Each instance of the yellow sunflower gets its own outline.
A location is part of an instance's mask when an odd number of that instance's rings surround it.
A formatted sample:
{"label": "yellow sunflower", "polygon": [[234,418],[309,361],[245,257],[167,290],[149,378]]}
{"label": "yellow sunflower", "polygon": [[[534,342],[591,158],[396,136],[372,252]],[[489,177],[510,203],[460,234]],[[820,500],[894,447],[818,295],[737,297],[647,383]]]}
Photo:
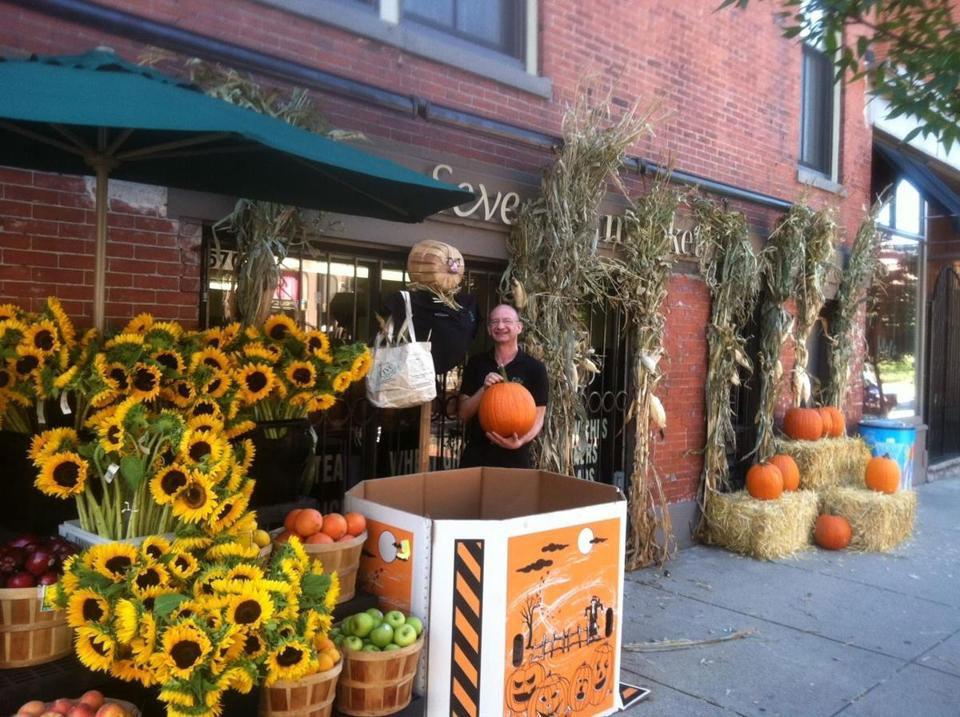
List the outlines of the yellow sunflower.
{"label": "yellow sunflower", "polygon": [[269,686],[281,680],[294,680],[316,671],[317,667],[315,658],[311,656],[311,649],[304,641],[294,639],[280,645],[270,653],[267,659],[267,676],[264,684]]}
{"label": "yellow sunflower", "polygon": [[235,690],[241,694],[248,694],[253,688],[255,684],[254,677],[245,667],[241,666],[228,668],[221,677],[221,683],[227,689]]}
{"label": "yellow sunflower", "polygon": [[147,687],[153,686],[156,682],[154,674],[149,670],[138,665],[136,660],[127,658],[114,660],[110,667],[109,672],[112,676],[123,681],[130,682],[138,682]]}
{"label": "yellow sunflower", "polygon": [[168,567],[171,573],[178,578],[186,580],[198,571],[199,564],[196,558],[190,553],[186,551],[177,551],[169,562]]}
{"label": "yellow sunflower", "polygon": [[128,644],[137,636],[140,616],[137,604],[130,600],[126,599],[118,599],[115,606],[114,632],[119,642],[123,644]]}
{"label": "yellow sunflower", "polygon": [[30,377],[42,367],[44,359],[43,353],[37,349],[22,344],[17,347],[17,356],[13,362],[13,367],[19,379],[23,380]]}
{"label": "yellow sunflower", "polygon": [[216,464],[221,460],[227,447],[223,440],[212,431],[198,430],[186,430],[178,447],[179,455],[185,459],[197,464],[205,461],[209,464]]}
{"label": "yellow sunflower", "polygon": [[277,351],[276,347],[271,346],[269,347],[259,342],[254,342],[244,346],[241,353],[247,358],[258,359],[262,359],[270,363],[274,363],[281,354]]}
{"label": "yellow sunflower", "polygon": [[332,357],[330,353],[330,341],[327,334],[318,330],[311,330],[306,333],[304,339],[308,349],[312,355],[328,363],[332,362]]}
{"label": "yellow sunflower", "polygon": [[116,362],[104,365],[104,372],[103,377],[108,386],[116,391],[126,391],[129,387],[129,377],[126,368],[122,363]]}
{"label": "yellow sunflower", "polygon": [[22,310],[17,305],[10,303],[0,304],[0,321],[7,321],[13,319],[17,319],[22,315]]}
{"label": "yellow sunflower", "polygon": [[132,577],[131,586],[135,595],[142,596],[152,589],[169,585],[169,574],[166,568],[160,564],[148,564],[137,570]]}
{"label": "yellow sunflower", "polygon": [[190,366],[191,373],[200,366],[206,366],[218,371],[228,371],[231,367],[232,363],[229,357],[222,351],[216,348],[208,347],[194,354],[191,359]]}
{"label": "yellow sunflower", "polygon": [[350,370],[354,381],[360,380],[367,375],[372,364],[372,354],[367,347],[363,352],[354,359]]}
{"label": "yellow sunflower", "polygon": [[176,381],[171,388],[169,396],[171,401],[177,406],[181,408],[185,408],[189,407],[196,397],[196,389],[189,383],[185,381]]}
{"label": "yellow sunflower", "polygon": [[134,565],[138,558],[137,548],[129,544],[116,542],[92,546],[84,557],[96,572],[116,582],[122,581],[130,568]]}
{"label": "yellow sunflower", "polygon": [[52,454],[43,461],[41,471],[34,484],[42,492],[53,497],[66,498],[80,494],[85,490],[88,473],[88,465],[85,459],[75,452],[61,452]]}
{"label": "yellow sunflower", "polygon": [[56,452],[73,450],[77,447],[79,439],[75,430],[70,428],[54,428],[34,436],[31,440],[28,456],[32,462],[39,466],[46,458]]}
{"label": "yellow sunflower", "polygon": [[130,377],[130,395],[141,400],[150,400],[157,397],[160,392],[162,376],[161,370],[157,366],[143,363],[137,363],[133,368]]}
{"label": "yellow sunflower", "polygon": [[257,424],[251,420],[246,420],[232,426],[225,431],[224,435],[227,440],[232,440],[255,429]]}
{"label": "yellow sunflower", "polygon": [[172,547],[176,551],[181,551],[188,552],[204,550],[212,544],[212,539],[206,536],[198,535],[199,536],[181,537],[177,538]]}
{"label": "yellow sunflower", "polygon": [[131,319],[121,332],[121,334],[130,334],[141,335],[148,331],[154,324],[154,319],[152,315],[148,313],[141,313]]}
{"label": "yellow sunflower", "polygon": [[171,505],[179,492],[186,487],[190,480],[192,474],[188,469],[178,463],[174,463],[158,472],[150,481],[150,488],[151,494],[156,502],[161,505]]}
{"label": "yellow sunflower", "polygon": [[92,589],[82,588],[71,594],[67,601],[66,616],[67,624],[74,629],[93,623],[101,623],[105,625],[111,616],[110,604],[107,599]]}
{"label": "yellow sunflower", "polygon": [[212,567],[205,568],[202,573],[196,579],[193,584],[193,593],[195,597],[201,598],[207,596],[211,596],[215,594],[214,584],[219,580],[223,579],[226,573],[226,568],[221,565],[215,565]]}
{"label": "yellow sunflower", "polygon": [[107,671],[113,661],[116,645],[112,637],[103,629],[90,625],[77,628],[75,638],[75,652],[82,663],[88,668],[95,671]]}
{"label": "yellow sunflower", "polygon": [[255,545],[244,545],[239,542],[231,540],[231,541],[216,544],[206,550],[205,558],[209,560],[226,560],[231,558],[252,559],[257,557],[259,553],[259,548]]}
{"label": "yellow sunflower", "polygon": [[126,437],[126,433],[121,422],[112,419],[100,427],[100,445],[105,452],[118,452],[122,449]]}
{"label": "yellow sunflower", "polygon": [[43,319],[38,321],[30,326],[23,340],[23,344],[40,352],[44,355],[51,355],[57,352],[60,347],[60,343],[56,325],[51,321]]}
{"label": "yellow sunflower", "polygon": [[283,341],[289,337],[300,338],[301,334],[300,330],[296,322],[290,317],[280,314],[275,314],[267,318],[263,328],[264,333],[271,339],[275,341]]}
{"label": "yellow sunflower", "polygon": [[217,510],[210,517],[207,522],[207,528],[211,534],[218,534],[232,525],[242,516],[247,507],[248,501],[244,496],[230,495],[220,502]]}
{"label": "yellow sunflower", "polygon": [[179,352],[171,348],[166,349],[161,349],[152,353],[150,358],[162,366],[164,370],[168,370],[176,374],[182,373],[184,369],[184,361]]}
{"label": "yellow sunflower", "polygon": [[250,659],[254,659],[264,654],[266,648],[266,644],[261,636],[255,632],[241,632],[237,639],[242,642],[243,650],[243,654]]}
{"label": "yellow sunflower", "polygon": [[219,416],[210,414],[191,417],[187,423],[187,428],[192,431],[197,432],[218,432],[223,430],[223,419]]}
{"label": "yellow sunflower", "polygon": [[173,341],[179,340],[183,333],[182,327],[177,322],[155,322],[146,333],[149,338],[159,338],[159,334],[165,334],[167,338]]}
{"label": "yellow sunflower", "polygon": [[144,338],[141,334],[129,332],[122,332],[108,340],[104,345],[105,350],[129,346],[143,346],[144,342]]}
{"label": "yellow sunflower", "polygon": [[299,388],[304,389],[313,387],[316,381],[316,370],[312,363],[305,361],[293,361],[287,367],[285,371],[285,375],[288,381]]}
{"label": "yellow sunflower", "polygon": [[54,319],[64,343],[72,347],[76,341],[76,330],[71,320],[64,310],[59,300],[53,296],[47,297],[47,306]]}
{"label": "yellow sunflower", "polygon": [[243,367],[236,373],[236,379],[239,386],[239,394],[242,400],[250,404],[255,403],[268,396],[276,385],[276,377],[271,367],[264,364],[255,363]]}
{"label": "yellow sunflower", "polygon": [[140,545],[140,553],[149,560],[154,561],[158,561],[171,550],[171,545],[169,540],[163,536],[153,535],[145,538]]}
{"label": "yellow sunflower", "polygon": [[203,630],[191,620],[188,620],[170,627],[164,632],[162,639],[162,653],[164,657],[164,661],[172,676],[187,680],[191,678],[195,669],[202,664],[211,651],[211,642]]}
{"label": "yellow sunflower", "polygon": [[144,661],[152,655],[156,646],[157,628],[155,618],[151,612],[143,612],[139,619],[137,629],[137,635],[131,643],[131,648],[138,661]]}
{"label": "yellow sunflower", "polygon": [[336,398],[332,394],[324,393],[313,397],[308,405],[308,411],[312,413],[327,410],[335,404]]}
{"label": "yellow sunflower", "polygon": [[205,397],[196,399],[188,414],[193,417],[205,415],[212,415],[222,419],[223,415],[221,408],[215,401]]}
{"label": "yellow sunflower", "polygon": [[272,617],[274,610],[274,605],[268,594],[262,591],[249,589],[229,599],[227,608],[226,619],[229,624],[255,629]]}
{"label": "yellow sunflower", "polygon": [[56,389],[63,389],[69,385],[80,372],[80,365],[73,365],[55,379],[53,384]]}
{"label": "yellow sunflower", "polygon": [[337,374],[334,378],[332,384],[334,391],[338,393],[341,393],[347,389],[354,380],[352,373],[349,371],[345,371]]}
{"label": "yellow sunflower", "polygon": [[14,375],[10,369],[6,367],[0,367],[0,390],[6,388],[15,382],[15,378]]}
{"label": "yellow sunflower", "polygon": [[324,598],[324,606],[328,612],[332,612],[337,604],[341,591],[339,575],[335,570],[329,573],[331,581]]}
{"label": "yellow sunflower", "polygon": [[232,377],[225,371],[215,371],[212,377],[207,381],[203,387],[203,393],[213,398],[219,398],[226,394],[232,385]]}
{"label": "yellow sunflower", "polygon": [[175,706],[187,708],[193,708],[195,705],[195,700],[192,693],[175,689],[170,687],[166,687],[159,692],[159,700]]}
{"label": "yellow sunflower", "polygon": [[210,484],[203,476],[193,475],[185,486],[174,496],[172,514],[187,523],[195,523],[205,519],[216,510],[217,504],[216,496]]}

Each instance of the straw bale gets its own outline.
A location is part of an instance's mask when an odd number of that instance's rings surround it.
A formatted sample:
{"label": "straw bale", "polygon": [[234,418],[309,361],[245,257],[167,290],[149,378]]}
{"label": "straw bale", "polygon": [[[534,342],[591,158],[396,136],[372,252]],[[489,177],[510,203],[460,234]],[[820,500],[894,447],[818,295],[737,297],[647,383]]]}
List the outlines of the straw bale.
{"label": "straw bale", "polygon": [[826,438],[815,441],[798,441],[779,438],[776,442],[777,453],[784,453],[793,457],[798,466],[800,474],[800,488],[817,491],[838,486],[863,486],[866,466],[871,456],[870,450],[860,438],[848,437]]}
{"label": "straw bale", "polygon": [[708,528],[706,532],[708,542],[721,546],[731,551],[757,558],[769,560],[788,556],[811,545],[812,533],[818,513],[818,497],[813,491],[801,490],[793,492],[785,492],[778,500],[762,501],[753,498],[745,491],[711,494],[706,504],[705,517]]}
{"label": "straw bale", "polygon": [[822,512],[843,516],[850,522],[852,533],[850,548],[857,550],[886,552],[894,548],[912,535],[916,514],[917,500],[915,491],[899,491],[890,495],[862,488],[844,487],[834,487],[820,493]]}

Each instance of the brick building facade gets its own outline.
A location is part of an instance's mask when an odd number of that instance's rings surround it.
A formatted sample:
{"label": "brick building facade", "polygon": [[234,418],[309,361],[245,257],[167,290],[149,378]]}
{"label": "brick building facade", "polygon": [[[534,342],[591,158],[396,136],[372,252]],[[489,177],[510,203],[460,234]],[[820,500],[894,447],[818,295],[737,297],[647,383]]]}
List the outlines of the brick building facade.
{"label": "brick building facade", "polygon": [[[801,167],[801,108],[804,103],[804,51],[795,42],[783,39],[773,4],[751,3],[748,10],[713,11],[717,4],[700,0],[658,0],[640,3],[621,0],[521,0],[501,3],[501,24],[522,21],[508,51],[476,46],[477,28],[462,24],[450,30],[412,18],[397,0],[141,0],[37,0],[30,2],[0,0],[0,55],[77,53],[102,44],[131,60],[156,46],[182,58],[197,56],[249,71],[265,83],[307,87],[333,126],[366,134],[365,148],[452,182],[483,183],[489,199],[468,217],[448,214],[414,227],[345,217],[329,245],[350,255],[369,253],[402,262],[406,247],[431,235],[461,246],[469,262],[496,272],[504,263],[505,214],[500,205],[512,191],[521,197],[535,193],[539,171],[549,163],[565,107],[582,85],[611,95],[614,105],[628,106],[638,99],[654,108],[655,133],[632,148],[626,173],[628,189],[641,193],[645,180],[638,172],[649,162],[672,166],[680,179],[726,199],[747,215],[757,242],[768,236],[786,205],[804,195],[810,205],[835,204],[848,239],[852,237],[870,199],[871,129],[865,118],[865,93],[862,84],[846,84],[836,94],[832,170],[821,176]],[[231,200],[113,182],[110,202],[106,310],[107,322],[115,324],[145,310],[192,325],[200,323],[203,229],[229,208]],[[0,299],[35,308],[47,294],[57,294],[80,325],[92,317],[93,195],[91,180],[0,167]],[[705,430],[703,397],[709,300],[693,264],[681,261],[670,283],[663,396],[670,427],[654,453],[669,499],[680,515],[693,509]],[[860,384],[855,379],[847,419],[860,416]],[[414,3],[420,9],[459,3]]]}

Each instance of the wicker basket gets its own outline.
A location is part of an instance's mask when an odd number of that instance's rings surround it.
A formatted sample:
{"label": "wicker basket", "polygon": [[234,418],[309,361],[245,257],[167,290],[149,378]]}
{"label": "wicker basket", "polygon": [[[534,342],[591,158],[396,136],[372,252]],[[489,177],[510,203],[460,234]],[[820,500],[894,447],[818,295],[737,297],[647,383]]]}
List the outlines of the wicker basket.
{"label": "wicker basket", "polygon": [[263,687],[260,692],[260,704],[259,713],[260,717],[331,717],[336,690],[337,679],[341,673],[344,662],[340,661],[334,668],[296,680],[279,681],[268,687]]}
{"label": "wicker basket", "polygon": [[413,684],[424,639],[421,635],[414,644],[397,650],[382,652],[369,652],[345,650],[343,659],[344,671],[337,685],[337,710],[341,713],[358,717],[376,717],[393,714],[411,703]]}
{"label": "wicker basket", "polygon": [[334,571],[338,573],[340,585],[340,594],[337,605],[343,603],[353,598],[356,592],[356,582],[362,548],[367,538],[367,533],[365,532],[354,538],[338,542],[328,543],[304,544],[304,549],[308,555],[321,561],[325,572]]}
{"label": "wicker basket", "polygon": [[41,611],[42,599],[37,587],[0,589],[0,669],[27,667],[54,661],[72,653],[72,631],[67,625],[64,610]]}

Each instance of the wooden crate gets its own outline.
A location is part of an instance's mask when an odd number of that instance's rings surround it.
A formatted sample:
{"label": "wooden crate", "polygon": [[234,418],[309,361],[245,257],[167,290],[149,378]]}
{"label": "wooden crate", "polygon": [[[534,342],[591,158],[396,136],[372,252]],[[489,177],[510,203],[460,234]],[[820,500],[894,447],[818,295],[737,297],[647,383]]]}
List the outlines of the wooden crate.
{"label": "wooden crate", "polygon": [[331,717],[338,678],[342,671],[343,660],[333,668],[296,680],[281,680],[268,687],[262,687],[260,694],[259,717]]}
{"label": "wooden crate", "polygon": [[67,626],[65,612],[61,610],[41,611],[42,601],[38,587],[0,589],[0,669],[27,667],[54,661],[72,653],[72,630]]}
{"label": "wooden crate", "polygon": [[392,714],[406,707],[411,702],[413,684],[424,639],[422,634],[414,644],[397,650],[385,652],[368,652],[345,650],[343,660],[344,670],[337,685],[337,711],[357,717],[378,717]]}
{"label": "wooden crate", "polygon": [[304,544],[304,549],[310,557],[321,561],[325,572],[337,572],[340,584],[340,593],[338,604],[343,603],[353,598],[356,593],[356,582],[361,552],[368,536],[366,531],[357,537],[339,542],[330,543]]}

